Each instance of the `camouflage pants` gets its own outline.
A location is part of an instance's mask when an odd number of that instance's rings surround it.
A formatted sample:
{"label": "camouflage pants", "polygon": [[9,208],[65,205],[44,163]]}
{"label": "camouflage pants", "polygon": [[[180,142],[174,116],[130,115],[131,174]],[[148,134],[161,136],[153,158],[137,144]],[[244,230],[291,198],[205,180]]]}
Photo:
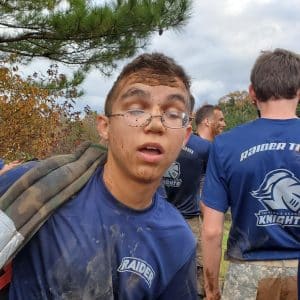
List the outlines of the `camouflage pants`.
{"label": "camouflage pants", "polygon": [[198,295],[204,297],[204,280],[203,269],[202,248],[201,243],[202,239],[201,238],[202,222],[201,217],[197,216],[194,216],[196,217],[186,219],[186,220],[190,227],[196,239],[197,243],[196,257],[197,273],[197,285]]}
{"label": "camouflage pants", "polygon": [[[285,278],[289,276],[297,276],[297,262],[293,260],[289,261],[275,261],[269,262],[265,261],[260,264],[256,262],[250,262],[240,263],[230,262],[228,270],[225,276],[224,286],[222,294],[222,300],[253,300],[257,299],[257,288],[261,279],[274,278]],[[294,290],[291,294],[296,295],[285,298],[278,295],[274,298],[272,296],[272,300],[282,299],[287,300],[296,300],[297,287],[295,283]],[[277,292],[281,294],[280,287]]]}

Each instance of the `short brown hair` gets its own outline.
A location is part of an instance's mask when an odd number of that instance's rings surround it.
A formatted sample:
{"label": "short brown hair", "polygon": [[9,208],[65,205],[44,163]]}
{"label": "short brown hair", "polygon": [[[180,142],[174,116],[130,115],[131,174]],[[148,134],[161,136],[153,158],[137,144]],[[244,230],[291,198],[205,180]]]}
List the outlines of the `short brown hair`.
{"label": "short brown hair", "polygon": [[[188,92],[190,95],[190,84],[191,86],[190,78],[182,67],[175,62],[172,58],[168,57],[161,53],[152,53],[150,54],[146,53],[137,57],[131,62],[126,65],[123,69],[114,83],[106,98],[104,112],[105,110],[105,115],[111,114],[112,106],[116,97],[116,94],[120,83],[124,78],[128,77],[132,74],[137,73],[142,73],[156,78],[159,80],[165,78],[165,82],[172,86],[172,81],[174,86],[176,82],[176,77],[182,81]],[[141,83],[146,80],[141,75]],[[191,107],[190,99],[188,105],[190,111]]]}
{"label": "short brown hair", "polygon": [[221,108],[217,105],[215,105],[205,104],[198,109],[195,114],[195,125],[197,126],[202,123],[204,119],[209,117],[212,116],[215,110],[220,110],[221,112]]}
{"label": "short brown hair", "polygon": [[300,88],[300,55],[284,49],[276,49],[273,51],[263,51],[261,55],[257,59],[251,71],[251,83],[259,101],[265,102],[272,98],[274,100],[283,98],[288,99],[293,99],[297,94],[297,92]]}

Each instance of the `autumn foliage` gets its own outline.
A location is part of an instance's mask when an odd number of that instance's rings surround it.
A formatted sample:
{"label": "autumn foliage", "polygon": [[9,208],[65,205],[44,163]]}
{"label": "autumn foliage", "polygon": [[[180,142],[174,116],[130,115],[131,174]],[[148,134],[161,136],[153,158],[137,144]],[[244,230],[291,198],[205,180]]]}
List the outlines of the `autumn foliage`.
{"label": "autumn foliage", "polygon": [[[6,160],[38,158],[43,158],[49,155],[55,151],[59,141],[67,136],[75,122],[79,122],[78,113],[72,112],[74,99],[70,98],[65,98],[64,91],[46,88],[46,82],[36,74],[25,79],[21,78],[16,67],[8,67],[0,66],[0,156]],[[59,75],[55,67],[48,70],[48,78],[47,84],[52,83],[53,87],[65,78]]]}
{"label": "autumn foliage", "polygon": [[226,122],[226,131],[241,124],[248,122],[257,118],[258,116],[257,111],[251,100],[248,91],[236,91],[228,94],[224,96],[220,99],[218,103],[222,110],[224,114]]}

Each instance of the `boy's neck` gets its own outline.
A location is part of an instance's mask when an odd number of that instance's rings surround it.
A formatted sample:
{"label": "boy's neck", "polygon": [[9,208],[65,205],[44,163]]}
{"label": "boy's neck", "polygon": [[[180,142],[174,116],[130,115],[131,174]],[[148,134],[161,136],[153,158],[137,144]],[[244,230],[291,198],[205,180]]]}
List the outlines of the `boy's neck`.
{"label": "boy's neck", "polygon": [[210,129],[206,127],[204,125],[200,127],[198,127],[198,135],[202,138],[209,141],[213,141],[213,138],[211,134]]}
{"label": "boy's neck", "polygon": [[260,111],[261,115],[262,118],[273,119],[288,119],[297,118],[296,114],[296,110],[298,102],[298,98],[294,98],[296,99],[285,99],[269,100],[266,102],[258,102],[257,104]]}
{"label": "boy's neck", "polygon": [[107,188],[110,192],[118,201],[131,208],[138,210],[142,210],[148,208],[152,203],[153,196],[159,185],[160,181],[147,183],[143,182],[139,182],[129,177],[123,173],[116,169],[108,163],[104,167],[103,180]]}

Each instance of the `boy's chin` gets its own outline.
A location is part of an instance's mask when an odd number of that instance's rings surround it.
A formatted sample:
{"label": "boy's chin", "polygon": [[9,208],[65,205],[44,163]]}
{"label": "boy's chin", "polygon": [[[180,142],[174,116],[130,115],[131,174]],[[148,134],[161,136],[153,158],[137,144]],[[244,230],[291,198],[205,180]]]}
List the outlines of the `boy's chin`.
{"label": "boy's chin", "polygon": [[143,169],[145,170],[140,170],[136,175],[137,180],[143,183],[151,183],[160,182],[161,179],[164,173],[164,172],[156,170]]}

